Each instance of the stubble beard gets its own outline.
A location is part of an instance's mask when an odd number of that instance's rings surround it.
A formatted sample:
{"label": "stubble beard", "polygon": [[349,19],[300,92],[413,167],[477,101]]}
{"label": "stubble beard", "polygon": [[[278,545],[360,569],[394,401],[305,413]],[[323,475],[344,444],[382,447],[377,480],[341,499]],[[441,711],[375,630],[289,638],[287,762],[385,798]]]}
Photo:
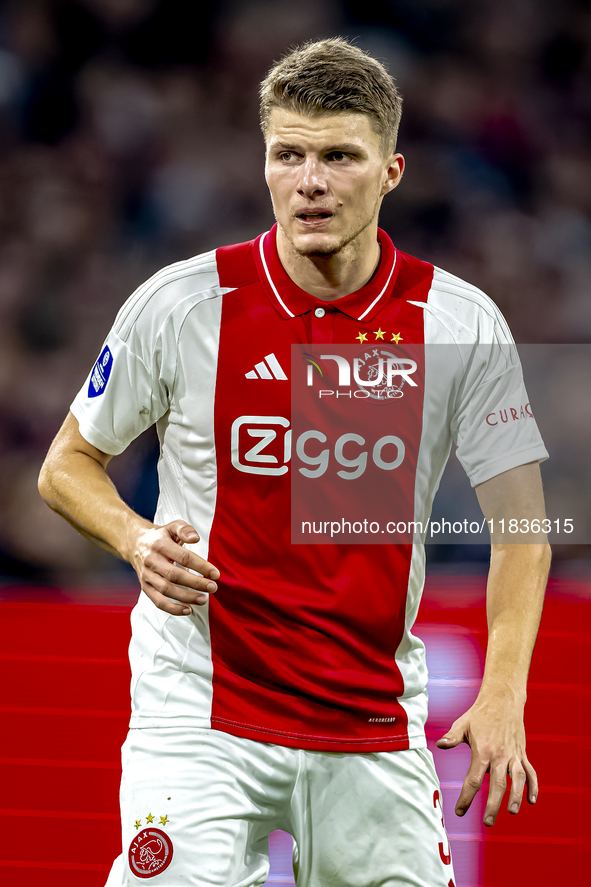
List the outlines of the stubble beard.
{"label": "stubble beard", "polygon": [[290,236],[287,231],[283,228],[284,235],[297,255],[303,258],[318,258],[329,259],[346,249],[347,246],[355,241],[364,230],[372,224],[379,209],[379,202],[376,201],[376,205],[372,214],[349,234],[345,234],[335,243],[324,246],[312,246],[309,248],[305,246],[298,246]]}
{"label": "stubble beard", "polygon": [[309,259],[317,258],[322,259],[329,259],[343,252],[361,233],[371,222],[371,220],[361,227],[331,243],[324,245],[315,245],[308,247],[305,245],[299,245],[288,236],[287,238],[296,254],[302,258]]}
{"label": "stubble beard", "polygon": [[292,246],[297,254],[298,255],[303,258],[331,258],[340,252],[347,243],[340,243],[333,247],[328,246],[324,248],[319,248],[317,247],[308,249],[304,247],[297,247],[292,241]]}

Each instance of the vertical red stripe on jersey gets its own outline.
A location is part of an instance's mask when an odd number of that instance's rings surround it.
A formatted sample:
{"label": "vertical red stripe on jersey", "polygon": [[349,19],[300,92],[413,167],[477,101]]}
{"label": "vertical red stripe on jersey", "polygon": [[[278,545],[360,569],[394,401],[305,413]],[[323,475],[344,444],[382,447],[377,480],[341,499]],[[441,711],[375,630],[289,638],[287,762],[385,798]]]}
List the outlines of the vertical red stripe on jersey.
{"label": "vertical red stripe on jersey", "polygon": [[[212,726],[227,732],[296,747],[341,751],[374,751],[408,747],[406,712],[396,699],[405,689],[394,655],[404,633],[406,598],[412,549],[410,545],[290,545],[290,465],[287,441],[291,418],[290,383],[268,370],[275,360],[289,376],[291,345],[322,339],[322,326],[316,338],[310,310],[292,318],[283,318],[258,282],[251,282],[252,251],[238,249],[234,255],[226,248],[218,251],[221,285],[237,288],[224,297],[220,338],[215,413],[218,496],[210,538],[209,557],[222,571],[218,592],[210,603],[213,674]],[[400,268],[392,296],[368,321],[362,323],[334,307],[334,340],[353,343],[360,329],[372,337],[378,327],[400,335],[407,344],[423,344],[423,310],[407,302],[426,300],[432,277],[432,267],[399,253]],[[419,438],[423,412],[420,408],[413,419]]]}

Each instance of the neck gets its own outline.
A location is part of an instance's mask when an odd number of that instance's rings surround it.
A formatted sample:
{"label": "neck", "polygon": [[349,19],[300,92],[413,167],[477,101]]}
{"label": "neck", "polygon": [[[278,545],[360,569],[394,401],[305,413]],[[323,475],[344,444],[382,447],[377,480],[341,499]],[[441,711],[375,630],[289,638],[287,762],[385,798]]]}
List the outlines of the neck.
{"label": "neck", "polygon": [[326,256],[318,255],[307,256],[298,254],[279,225],[277,231],[277,251],[282,264],[290,278],[304,291],[324,301],[334,301],[360,289],[368,283],[375,273],[379,264],[381,252],[376,229],[367,229],[362,233],[366,236],[356,238],[337,252]]}

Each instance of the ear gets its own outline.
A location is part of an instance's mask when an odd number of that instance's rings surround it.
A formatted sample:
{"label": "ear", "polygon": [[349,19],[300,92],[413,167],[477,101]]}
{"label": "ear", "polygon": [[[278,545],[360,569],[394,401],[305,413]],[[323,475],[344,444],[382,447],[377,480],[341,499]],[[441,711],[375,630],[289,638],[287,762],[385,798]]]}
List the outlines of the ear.
{"label": "ear", "polygon": [[385,174],[381,192],[382,196],[394,189],[399,184],[403,174],[405,163],[403,155],[399,154],[393,154],[386,160]]}

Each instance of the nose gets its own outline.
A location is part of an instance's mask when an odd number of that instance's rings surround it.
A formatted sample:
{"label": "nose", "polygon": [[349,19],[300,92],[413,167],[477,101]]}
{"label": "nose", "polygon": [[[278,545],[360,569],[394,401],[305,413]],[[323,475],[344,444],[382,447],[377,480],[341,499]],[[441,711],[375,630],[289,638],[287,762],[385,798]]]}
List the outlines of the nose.
{"label": "nose", "polygon": [[326,194],[328,190],[328,186],[323,165],[317,158],[308,156],[300,168],[300,176],[297,189],[299,194],[308,198],[314,196]]}

